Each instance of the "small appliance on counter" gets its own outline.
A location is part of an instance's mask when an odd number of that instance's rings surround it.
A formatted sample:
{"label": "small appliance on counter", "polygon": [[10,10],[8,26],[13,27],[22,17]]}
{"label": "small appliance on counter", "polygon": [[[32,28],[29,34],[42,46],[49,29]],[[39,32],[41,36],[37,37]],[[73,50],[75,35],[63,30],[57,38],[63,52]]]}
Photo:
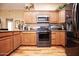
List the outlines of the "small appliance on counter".
{"label": "small appliance on counter", "polygon": [[28,29],[28,25],[27,24],[23,24],[23,31],[29,30]]}
{"label": "small appliance on counter", "polygon": [[65,30],[65,28],[63,24],[52,24],[51,23],[50,28],[51,31],[56,30]]}

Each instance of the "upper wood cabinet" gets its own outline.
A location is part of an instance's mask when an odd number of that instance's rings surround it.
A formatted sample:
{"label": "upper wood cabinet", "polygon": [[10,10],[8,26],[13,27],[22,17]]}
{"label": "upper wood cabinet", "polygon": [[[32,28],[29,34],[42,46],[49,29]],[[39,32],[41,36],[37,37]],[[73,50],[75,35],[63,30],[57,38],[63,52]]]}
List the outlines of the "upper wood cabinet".
{"label": "upper wood cabinet", "polygon": [[34,12],[24,12],[24,19],[25,23],[36,23],[36,13]]}
{"label": "upper wood cabinet", "polygon": [[59,13],[59,23],[65,23],[65,10],[60,10]]}
{"label": "upper wood cabinet", "polygon": [[72,17],[72,10],[60,10],[59,13],[59,23],[65,23],[65,22],[68,18],[69,17],[73,18]]}
{"label": "upper wood cabinet", "polygon": [[57,11],[51,11],[50,13],[50,17],[49,22],[52,23],[59,23],[59,12]]}
{"label": "upper wood cabinet", "polygon": [[13,36],[9,36],[9,37],[0,38],[0,55],[8,55],[13,49]]}
{"label": "upper wood cabinet", "polygon": [[59,23],[59,11],[30,11],[28,12],[24,12],[24,21],[27,23],[37,23],[37,16],[40,15],[45,15],[49,16],[49,22],[52,23]]}
{"label": "upper wood cabinet", "polygon": [[22,35],[22,45],[36,45],[36,32],[23,32]]}

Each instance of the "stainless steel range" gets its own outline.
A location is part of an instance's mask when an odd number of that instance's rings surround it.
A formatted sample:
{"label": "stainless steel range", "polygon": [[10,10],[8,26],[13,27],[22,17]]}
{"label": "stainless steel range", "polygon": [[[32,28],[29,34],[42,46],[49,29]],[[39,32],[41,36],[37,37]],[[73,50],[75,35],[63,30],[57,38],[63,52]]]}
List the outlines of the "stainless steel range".
{"label": "stainless steel range", "polygon": [[50,38],[50,30],[49,32],[48,28],[42,27],[40,28],[38,28],[37,32],[38,38],[37,42],[37,46],[42,47],[49,47],[51,43]]}
{"label": "stainless steel range", "polygon": [[[50,32],[49,28],[48,17],[43,16],[45,17],[41,16],[43,17],[38,17],[38,23],[37,21],[39,28],[37,30],[37,46],[40,47],[49,47],[51,43],[50,38]],[[40,21],[41,19],[42,21]],[[45,20],[43,20],[43,19],[44,19]]]}

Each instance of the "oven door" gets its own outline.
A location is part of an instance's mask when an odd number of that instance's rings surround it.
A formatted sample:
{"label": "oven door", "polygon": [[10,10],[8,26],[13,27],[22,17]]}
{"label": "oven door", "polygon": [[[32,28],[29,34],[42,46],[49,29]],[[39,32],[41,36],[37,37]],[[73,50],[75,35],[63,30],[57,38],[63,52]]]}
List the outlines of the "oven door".
{"label": "oven door", "polygon": [[39,32],[38,37],[40,42],[41,41],[49,41],[49,32]]}
{"label": "oven door", "polygon": [[38,32],[38,37],[37,46],[40,47],[50,47],[51,42],[50,41],[50,32]]}

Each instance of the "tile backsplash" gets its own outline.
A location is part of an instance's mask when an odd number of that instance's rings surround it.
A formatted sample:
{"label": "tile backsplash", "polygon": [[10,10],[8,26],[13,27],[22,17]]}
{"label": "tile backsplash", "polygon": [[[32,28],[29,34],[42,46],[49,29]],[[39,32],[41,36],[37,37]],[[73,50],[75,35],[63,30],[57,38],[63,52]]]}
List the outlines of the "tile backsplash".
{"label": "tile backsplash", "polygon": [[22,32],[23,31],[35,31],[42,26],[47,26],[50,30],[54,29],[58,29],[56,28],[63,30],[64,30],[64,25],[62,24],[26,24],[26,26],[23,26]]}

